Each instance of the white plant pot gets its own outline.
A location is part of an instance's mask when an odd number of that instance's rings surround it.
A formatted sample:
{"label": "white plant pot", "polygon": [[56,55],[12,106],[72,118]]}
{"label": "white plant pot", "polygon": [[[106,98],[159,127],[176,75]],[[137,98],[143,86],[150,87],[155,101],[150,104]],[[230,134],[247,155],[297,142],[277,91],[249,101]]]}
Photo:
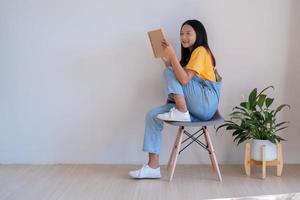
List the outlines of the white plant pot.
{"label": "white plant pot", "polygon": [[273,160],[277,159],[277,149],[276,144],[273,143],[268,140],[258,140],[254,139],[252,140],[251,149],[251,159],[259,161],[262,161],[262,146],[264,145],[266,146],[265,159],[267,161]]}

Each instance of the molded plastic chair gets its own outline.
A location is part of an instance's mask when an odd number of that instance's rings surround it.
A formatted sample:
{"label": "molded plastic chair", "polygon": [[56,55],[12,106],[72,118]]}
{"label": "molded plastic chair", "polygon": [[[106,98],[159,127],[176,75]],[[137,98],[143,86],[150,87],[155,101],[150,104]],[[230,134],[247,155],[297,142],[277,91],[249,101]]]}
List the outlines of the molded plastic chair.
{"label": "molded plastic chair", "polygon": [[[220,115],[219,111],[217,111],[211,120],[207,121],[185,122],[181,122],[163,121],[171,125],[178,126],[179,128],[175,142],[173,147],[171,153],[168,164],[167,169],[169,172],[169,181],[173,181],[172,180],[174,173],[178,155],[189,146],[193,143],[195,142],[208,151],[212,166],[214,171],[216,171],[218,176],[218,179],[221,183],[222,179],[222,178],[213,146],[209,133],[207,129],[207,126],[212,126],[220,124],[224,122],[224,118]],[[185,130],[185,127],[199,127],[200,129],[194,133],[192,134]],[[182,144],[188,141],[188,140],[192,140],[186,146],[181,149],[181,144]],[[199,138],[204,135],[205,143],[201,142],[198,138]],[[183,137],[183,133],[184,134],[188,137],[186,139],[182,141]]]}

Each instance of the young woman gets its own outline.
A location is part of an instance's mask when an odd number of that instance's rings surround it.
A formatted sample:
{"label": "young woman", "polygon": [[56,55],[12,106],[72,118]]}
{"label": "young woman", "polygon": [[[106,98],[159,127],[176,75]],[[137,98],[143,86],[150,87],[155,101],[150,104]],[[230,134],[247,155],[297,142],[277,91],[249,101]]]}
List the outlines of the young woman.
{"label": "young woman", "polygon": [[144,140],[143,151],[149,153],[149,159],[148,164],[143,165],[141,169],[134,171],[130,171],[129,175],[134,178],[161,178],[159,163],[159,158],[161,139],[161,132],[163,128],[163,121],[181,121],[208,120],[212,118],[218,108],[220,94],[221,82],[217,80],[215,72],[215,59],[209,47],[207,37],[206,31],[202,23],[196,20],[188,20],[182,24],[180,31],[181,51],[181,59],[179,62],[174,49],[170,43],[165,40],[162,43],[164,50],[165,57],[163,58],[166,68],[164,72],[164,76],[166,81],[166,89],[168,96],[168,100],[166,104],[155,108],[149,111],[146,116],[146,120]]}

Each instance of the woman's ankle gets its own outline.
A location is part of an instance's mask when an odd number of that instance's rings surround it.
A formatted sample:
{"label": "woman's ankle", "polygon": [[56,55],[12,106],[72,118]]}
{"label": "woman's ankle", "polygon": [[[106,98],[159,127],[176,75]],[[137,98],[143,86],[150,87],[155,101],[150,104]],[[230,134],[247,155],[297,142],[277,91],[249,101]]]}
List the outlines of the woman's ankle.
{"label": "woman's ankle", "polygon": [[148,166],[155,169],[156,168],[159,166],[159,155],[154,153],[149,153],[149,155]]}
{"label": "woman's ankle", "polygon": [[181,112],[186,112],[187,110],[186,102],[185,101],[184,96],[177,94],[172,95],[174,96],[175,104],[176,104],[176,108]]}
{"label": "woman's ankle", "polygon": [[156,164],[148,163],[148,166],[153,169],[155,169],[159,167],[159,164]]}
{"label": "woman's ankle", "polygon": [[180,107],[176,108],[181,112],[183,113],[187,112],[187,108],[178,108]]}

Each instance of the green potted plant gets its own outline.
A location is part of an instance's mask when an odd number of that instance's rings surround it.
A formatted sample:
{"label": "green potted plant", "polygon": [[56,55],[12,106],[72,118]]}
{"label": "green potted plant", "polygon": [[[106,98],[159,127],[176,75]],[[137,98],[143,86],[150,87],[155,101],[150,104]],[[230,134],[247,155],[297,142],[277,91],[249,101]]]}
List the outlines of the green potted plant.
{"label": "green potted plant", "polygon": [[226,121],[216,129],[218,130],[223,127],[227,130],[233,131],[232,136],[234,137],[234,141],[238,141],[237,145],[247,140],[252,140],[251,149],[251,159],[257,160],[261,160],[260,145],[266,145],[266,160],[272,160],[277,159],[276,144],[285,139],[277,135],[278,132],[288,127],[287,125],[288,121],[284,121],[279,123],[277,121],[277,114],[285,107],[291,108],[288,104],[279,105],[276,109],[272,109],[271,106],[274,100],[275,99],[270,97],[264,92],[270,88],[275,88],[272,86],[268,86],[260,92],[257,92],[257,88],[253,89],[246,101],[240,103],[240,105],[233,108],[233,112],[229,114],[230,119]]}

